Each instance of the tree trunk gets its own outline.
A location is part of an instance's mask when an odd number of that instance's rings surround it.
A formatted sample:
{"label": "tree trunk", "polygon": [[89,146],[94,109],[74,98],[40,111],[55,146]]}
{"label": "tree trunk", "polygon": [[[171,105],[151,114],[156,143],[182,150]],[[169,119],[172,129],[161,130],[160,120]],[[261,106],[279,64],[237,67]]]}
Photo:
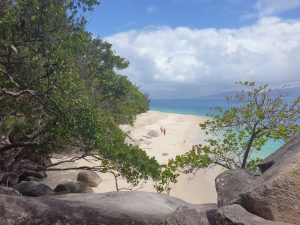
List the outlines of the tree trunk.
{"label": "tree trunk", "polygon": [[252,145],[259,132],[257,132],[253,131],[253,132],[248,143],[243,159],[243,161],[241,167],[241,168],[245,168],[246,166],[247,161]]}

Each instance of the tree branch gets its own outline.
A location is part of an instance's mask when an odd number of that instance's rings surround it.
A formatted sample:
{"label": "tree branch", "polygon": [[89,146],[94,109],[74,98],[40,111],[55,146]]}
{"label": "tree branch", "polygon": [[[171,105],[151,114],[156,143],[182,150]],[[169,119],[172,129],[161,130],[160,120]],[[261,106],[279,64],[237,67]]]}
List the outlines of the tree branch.
{"label": "tree branch", "polygon": [[47,171],[59,171],[74,170],[84,170],[95,171],[102,172],[106,170],[106,168],[104,167],[96,166],[92,167],[86,166],[80,166],[82,167],[77,167],[61,168],[46,168]]}
{"label": "tree branch", "polygon": [[38,142],[22,142],[18,143],[10,144],[4,145],[4,146],[0,148],[0,153],[4,152],[11,149],[22,147],[33,147],[45,145],[54,145],[56,147],[62,148],[62,146],[57,145],[51,142],[40,142],[42,143]]}
{"label": "tree branch", "polygon": [[16,87],[20,88],[20,86],[16,81],[15,83],[14,79],[7,73],[8,72],[0,68],[0,71],[4,73],[9,79]]}
{"label": "tree branch", "polygon": [[30,90],[24,90],[19,92],[15,92],[9,91],[4,88],[2,89],[0,89],[0,96],[3,95],[5,95],[13,97],[18,97],[24,94],[28,94],[35,95],[34,91]]}

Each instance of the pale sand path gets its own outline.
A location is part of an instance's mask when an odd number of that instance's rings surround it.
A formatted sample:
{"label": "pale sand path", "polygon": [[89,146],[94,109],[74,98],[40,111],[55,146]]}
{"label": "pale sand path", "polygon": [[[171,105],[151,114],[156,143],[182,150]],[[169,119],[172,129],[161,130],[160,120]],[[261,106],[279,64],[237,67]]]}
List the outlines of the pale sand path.
{"label": "pale sand path", "polygon": [[[204,132],[200,130],[199,123],[204,121],[206,118],[198,116],[167,113],[152,111],[147,111],[149,112],[138,115],[135,123],[133,127],[126,125],[122,126],[122,129],[129,134],[132,138],[140,147],[146,151],[148,155],[156,157],[159,163],[166,163],[168,159],[173,158],[178,154],[182,154],[191,149],[192,145],[195,144],[203,143],[205,138]],[[170,195],[180,198],[191,203],[209,203],[218,201],[215,189],[214,180],[221,170],[220,168],[214,168],[212,169],[200,170],[192,180],[190,175],[181,175],[179,178],[177,183],[173,185]],[[75,181],[78,171],[69,171],[65,172],[48,172],[49,176],[45,181],[48,185],[54,188],[57,184],[67,181]],[[113,176],[109,174],[101,174],[102,182],[99,186],[93,189],[94,191],[99,193],[101,192],[114,191],[115,189]],[[140,191],[155,191],[152,182],[148,182]],[[157,131],[159,135],[158,137],[149,137],[148,132],[151,130]],[[75,163],[77,166],[88,165],[86,161],[81,160]],[[125,181],[121,180],[119,182],[119,186],[124,187],[128,186]],[[165,136],[160,131],[161,126],[166,128],[167,131]],[[98,164],[95,161],[93,163]]]}

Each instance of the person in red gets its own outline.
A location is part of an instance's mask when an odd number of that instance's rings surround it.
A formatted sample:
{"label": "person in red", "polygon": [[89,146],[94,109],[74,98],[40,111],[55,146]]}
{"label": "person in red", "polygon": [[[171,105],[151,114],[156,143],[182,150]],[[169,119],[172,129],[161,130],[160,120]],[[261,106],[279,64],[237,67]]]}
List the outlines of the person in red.
{"label": "person in red", "polygon": [[163,129],[164,137],[166,134],[166,128]]}

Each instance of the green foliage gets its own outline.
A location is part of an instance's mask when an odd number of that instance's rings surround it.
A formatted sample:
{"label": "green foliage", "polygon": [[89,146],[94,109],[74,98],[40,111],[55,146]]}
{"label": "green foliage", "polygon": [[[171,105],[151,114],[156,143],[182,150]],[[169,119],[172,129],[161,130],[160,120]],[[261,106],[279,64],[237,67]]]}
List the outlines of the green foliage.
{"label": "green foliage", "polygon": [[105,72],[99,81],[98,85],[96,88],[99,95],[99,107],[106,113],[110,113],[117,123],[121,124],[128,123],[132,124],[135,118],[136,114],[144,112],[148,109],[148,101],[147,97],[140,93],[136,87],[131,84],[125,76],[115,75],[110,71]]}
{"label": "green foliage", "polygon": [[[129,64],[125,59],[115,54],[110,44],[94,37],[89,33],[85,31],[85,18],[78,14],[92,10],[94,5],[98,4],[98,0],[21,0],[15,1],[5,0],[0,2],[0,155],[3,156],[9,150],[20,150],[26,154],[41,153],[61,152],[70,148],[79,146],[87,152],[97,151],[101,162],[100,171],[113,173],[117,176],[123,176],[131,183],[135,185],[141,180],[156,179],[160,176],[160,167],[156,160],[147,156],[145,152],[136,146],[129,146],[124,143],[125,136],[117,125],[121,123],[132,123],[136,114],[146,111],[148,107],[148,98],[141,93],[126,77],[116,74],[113,70],[126,68]],[[6,161],[1,161],[1,169],[6,169]]]}
{"label": "green foliage", "polygon": [[235,96],[227,98],[228,103],[231,107],[227,111],[219,107],[216,108],[217,114],[209,115],[210,119],[199,125],[205,131],[208,136],[205,144],[195,145],[191,151],[182,156],[178,156],[175,160],[171,161],[172,165],[182,169],[186,172],[190,172],[215,164],[220,165],[228,169],[237,168],[248,168],[255,171],[261,159],[250,157],[253,152],[261,151],[268,139],[281,140],[285,142],[299,131],[299,126],[300,114],[299,105],[300,97],[289,103],[285,102],[285,98],[281,95],[274,97],[270,96],[271,89],[266,85],[257,87],[254,82],[240,82],[244,89],[240,93]]}

